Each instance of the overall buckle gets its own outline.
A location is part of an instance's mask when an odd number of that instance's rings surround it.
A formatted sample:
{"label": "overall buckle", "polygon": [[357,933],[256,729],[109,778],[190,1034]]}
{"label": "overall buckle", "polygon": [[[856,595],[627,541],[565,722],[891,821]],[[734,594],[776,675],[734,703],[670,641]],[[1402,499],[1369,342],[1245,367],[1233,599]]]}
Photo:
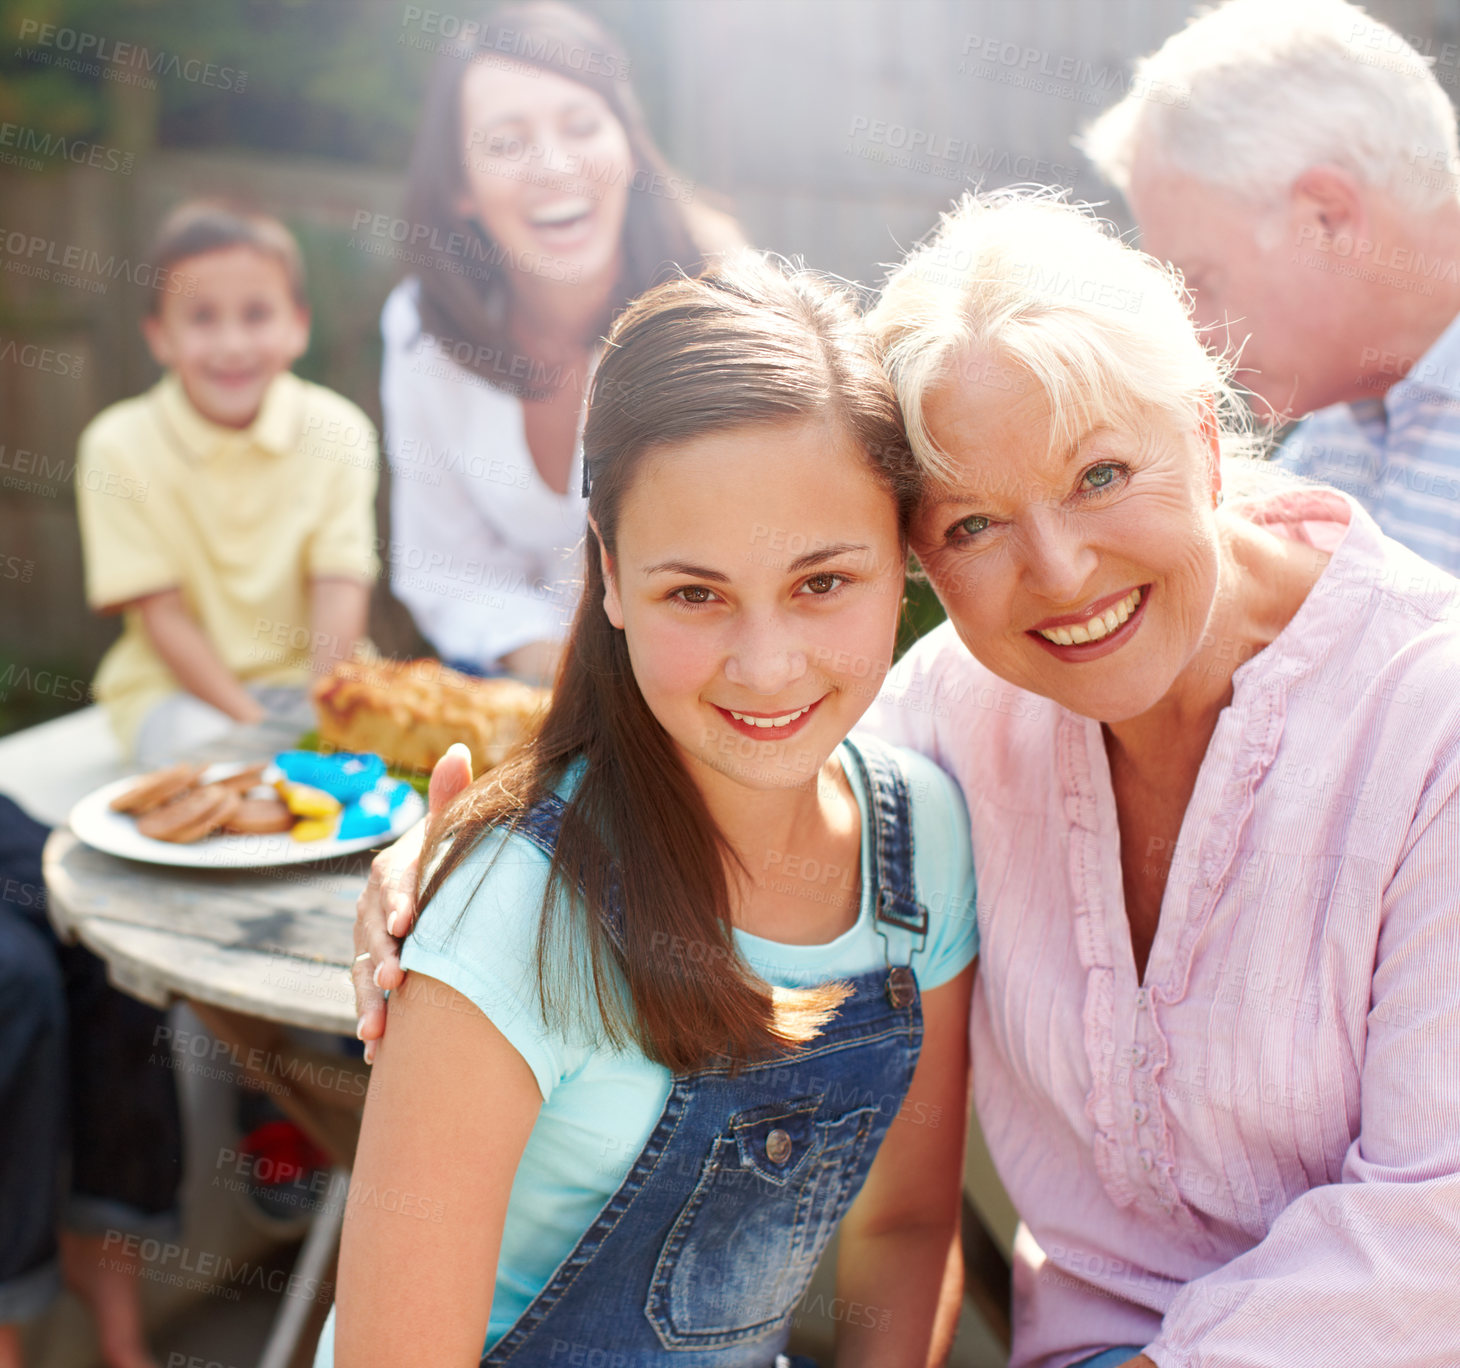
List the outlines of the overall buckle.
{"label": "overall buckle", "polygon": [[895,966],[890,969],[886,984],[886,994],[892,1006],[897,1009],[902,1009],[912,1004],[917,994],[916,981],[911,969],[906,966]]}

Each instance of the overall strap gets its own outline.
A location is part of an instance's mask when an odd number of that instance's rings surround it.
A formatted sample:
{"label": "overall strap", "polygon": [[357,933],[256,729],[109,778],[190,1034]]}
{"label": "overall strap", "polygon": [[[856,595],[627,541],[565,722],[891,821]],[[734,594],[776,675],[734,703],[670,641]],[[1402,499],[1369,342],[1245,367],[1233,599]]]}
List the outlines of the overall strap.
{"label": "overall strap", "polygon": [[[533,843],[551,860],[555,851],[566,806],[562,798],[555,793],[549,793],[525,812],[515,817],[505,829],[509,834],[522,836]],[[610,877],[609,906],[605,914],[608,931],[619,948],[623,952],[623,921],[620,880],[615,867]],[[585,893],[581,878],[579,884],[580,895]]]}
{"label": "overall strap", "polygon": [[916,898],[913,879],[913,845],[910,802],[906,781],[894,753],[886,744],[872,737],[844,743],[858,768],[873,824],[871,881],[876,901],[876,924],[887,945],[889,964],[907,966],[914,950],[922,949],[928,930],[928,911]]}

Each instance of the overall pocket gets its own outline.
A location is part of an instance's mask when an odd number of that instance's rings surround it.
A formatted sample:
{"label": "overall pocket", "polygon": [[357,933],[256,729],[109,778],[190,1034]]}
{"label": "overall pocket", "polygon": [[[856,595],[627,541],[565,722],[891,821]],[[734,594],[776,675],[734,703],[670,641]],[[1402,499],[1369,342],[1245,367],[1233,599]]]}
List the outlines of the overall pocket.
{"label": "overall pocket", "polygon": [[807,1097],[736,1113],[714,1141],[696,1187],[670,1231],[655,1268],[645,1312],[666,1348],[713,1347],[752,1339],[779,1327],[804,1293],[827,1242],[865,1176],[864,1151],[879,1114],[876,1105],[827,1116],[820,1097]]}

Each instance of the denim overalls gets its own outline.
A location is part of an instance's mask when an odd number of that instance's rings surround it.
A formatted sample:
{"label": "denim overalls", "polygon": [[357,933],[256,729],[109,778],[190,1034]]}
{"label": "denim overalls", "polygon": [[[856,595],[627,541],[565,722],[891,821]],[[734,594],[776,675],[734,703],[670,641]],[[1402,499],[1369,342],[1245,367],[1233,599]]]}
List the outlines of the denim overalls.
{"label": "denim overalls", "polygon": [[[675,1076],[663,1113],[625,1180],[526,1311],[481,1360],[483,1365],[580,1365],[584,1368],[782,1368],[811,1361],[783,1355],[793,1317],[824,1248],[863,1183],[878,1146],[901,1107],[918,1058],[922,1034],[921,1000],[909,960],[927,933],[927,911],[914,899],[909,795],[893,756],[870,740],[846,747],[860,771],[874,826],[870,878],[886,963],[851,980],[854,990],[819,1036],[794,1055],[746,1066],[733,1077],[723,1063]],[[533,808],[514,829],[551,855],[564,804],[554,795]],[[862,1326],[881,1322],[887,1309],[852,1305],[842,1313]]]}

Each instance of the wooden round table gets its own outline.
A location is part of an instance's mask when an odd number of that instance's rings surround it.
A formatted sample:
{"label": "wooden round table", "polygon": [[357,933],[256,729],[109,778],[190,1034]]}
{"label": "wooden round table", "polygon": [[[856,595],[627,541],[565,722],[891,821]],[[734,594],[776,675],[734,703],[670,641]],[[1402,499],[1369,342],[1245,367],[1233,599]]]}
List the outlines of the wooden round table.
{"label": "wooden round table", "polygon": [[51,918],[60,934],[79,940],[105,961],[116,986],[159,1007],[179,998],[280,1023],[353,1036],[355,1017],[349,973],[356,899],[368,876],[370,855],[358,854],[273,870],[206,870],[146,864],[109,855],[85,845],[66,828],[57,828],[46,843],[44,865]]}
{"label": "wooden round table", "polygon": [[[350,978],[355,902],[368,876],[370,855],[358,853],[278,868],[217,870],[184,868],[127,860],[92,849],[64,827],[55,828],[43,852],[49,915],[59,934],[79,941],[105,961],[115,986],[162,1009],[184,998],[218,1039],[232,1047],[224,1065],[237,1070],[243,1083],[261,1087],[342,1165],[353,1157],[368,1073],[359,1057],[321,1049],[293,1040],[288,1026],[354,1037],[356,1022]],[[258,761],[296,744],[298,728],[270,721],[240,728],[184,758],[201,762]]]}

